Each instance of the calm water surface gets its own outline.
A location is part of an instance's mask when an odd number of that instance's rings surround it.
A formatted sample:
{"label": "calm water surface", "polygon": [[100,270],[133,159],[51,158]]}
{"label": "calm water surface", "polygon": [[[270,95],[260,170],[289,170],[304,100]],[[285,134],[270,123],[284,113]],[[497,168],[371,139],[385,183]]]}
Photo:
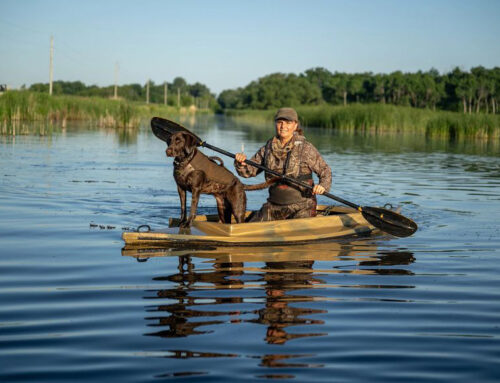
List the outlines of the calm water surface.
{"label": "calm water surface", "polygon": [[[359,136],[309,129],[306,136],[318,147],[334,171],[333,193],[354,202],[373,206],[391,203],[420,224],[420,229],[413,237],[402,239],[383,237],[305,247],[248,249],[230,253],[213,251],[136,253],[122,250],[121,232],[146,223],[157,229],[167,223],[167,217],[179,215],[179,204],[170,161],[164,155],[165,145],[144,128],[135,133],[94,129],[90,126],[72,126],[50,136],[32,135],[0,138],[0,382],[71,382],[88,381],[153,382],[162,380],[231,382],[276,379],[299,381],[352,382],[498,382],[500,378],[500,158],[497,145],[484,142],[449,143],[402,136]],[[273,128],[251,128],[218,120],[208,119],[184,123],[212,144],[236,153],[244,142],[246,153],[253,153],[270,135]],[[265,191],[248,192],[249,208],[258,208],[265,199]],[[200,213],[216,212],[213,197],[201,197]],[[319,203],[330,203],[322,196]],[[261,177],[246,182],[261,182]]]}

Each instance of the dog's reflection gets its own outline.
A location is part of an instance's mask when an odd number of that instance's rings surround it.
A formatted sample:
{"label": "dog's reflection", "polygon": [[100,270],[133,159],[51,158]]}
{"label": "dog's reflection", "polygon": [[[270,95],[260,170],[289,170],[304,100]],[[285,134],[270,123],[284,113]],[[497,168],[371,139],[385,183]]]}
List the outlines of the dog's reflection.
{"label": "dog's reflection", "polygon": [[149,310],[159,315],[146,317],[147,321],[156,321],[156,323],[151,323],[147,326],[167,328],[147,335],[166,337],[182,337],[210,333],[210,330],[199,330],[200,327],[224,323],[226,321],[215,319],[228,315],[232,317],[239,316],[239,310],[231,311],[210,310],[206,308],[216,305],[241,303],[244,299],[240,297],[219,297],[211,298],[210,301],[196,293],[203,290],[199,286],[210,284],[217,288],[225,288],[243,286],[243,282],[236,278],[227,278],[244,274],[238,270],[240,264],[214,264],[213,270],[208,272],[195,270],[195,266],[190,255],[179,256],[178,273],[165,277],[153,278],[159,281],[163,280],[173,282],[174,288],[158,290],[155,298],[172,300],[173,303],[158,305]]}

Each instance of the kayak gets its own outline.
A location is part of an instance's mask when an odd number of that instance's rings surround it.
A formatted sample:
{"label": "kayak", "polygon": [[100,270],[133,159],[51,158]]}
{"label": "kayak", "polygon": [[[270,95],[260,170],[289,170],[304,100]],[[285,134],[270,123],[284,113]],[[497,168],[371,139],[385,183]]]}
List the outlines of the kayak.
{"label": "kayak", "polygon": [[167,229],[151,230],[148,225],[143,225],[147,230],[140,230],[132,232],[123,232],[122,237],[127,246],[143,247],[152,246],[193,248],[207,246],[222,247],[226,246],[235,247],[247,246],[256,247],[266,246],[299,245],[318,242],[342,240],[347,238],[364,237],[379,231],[372,225],[368,223],[360,212],[352,208],[337,206],[328,206],[320,205],[317,209],[317,217],[264,222],[223,224],[218,221],[218,215],[201,215],[196,217],[190,229],[179,229],[179,219],[171,218]]}

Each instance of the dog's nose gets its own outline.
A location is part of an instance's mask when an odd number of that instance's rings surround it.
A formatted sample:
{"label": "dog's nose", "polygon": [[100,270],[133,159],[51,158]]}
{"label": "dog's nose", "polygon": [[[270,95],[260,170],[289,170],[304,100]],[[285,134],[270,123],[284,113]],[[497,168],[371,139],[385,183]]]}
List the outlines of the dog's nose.
{"label": "dog's nose", "polygon": [[170,148],[167,148],[166,150],[166,154],[168,157],[172,156],[172,152]]}

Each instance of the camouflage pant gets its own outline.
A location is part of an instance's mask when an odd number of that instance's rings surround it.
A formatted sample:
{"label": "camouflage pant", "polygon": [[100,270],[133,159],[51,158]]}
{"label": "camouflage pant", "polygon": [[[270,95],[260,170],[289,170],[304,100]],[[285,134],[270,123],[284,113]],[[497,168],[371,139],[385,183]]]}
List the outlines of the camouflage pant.
{"label": "camouflage pant", "polygon": [[316,198],[308,198],[303,202],[286,205],[278,205],[267,202],[262,206],[260,210],[252,213],[247,222],[262,222],[267,221],[291,219],[312,217],[316,216],[316,204],[317,206]]}

